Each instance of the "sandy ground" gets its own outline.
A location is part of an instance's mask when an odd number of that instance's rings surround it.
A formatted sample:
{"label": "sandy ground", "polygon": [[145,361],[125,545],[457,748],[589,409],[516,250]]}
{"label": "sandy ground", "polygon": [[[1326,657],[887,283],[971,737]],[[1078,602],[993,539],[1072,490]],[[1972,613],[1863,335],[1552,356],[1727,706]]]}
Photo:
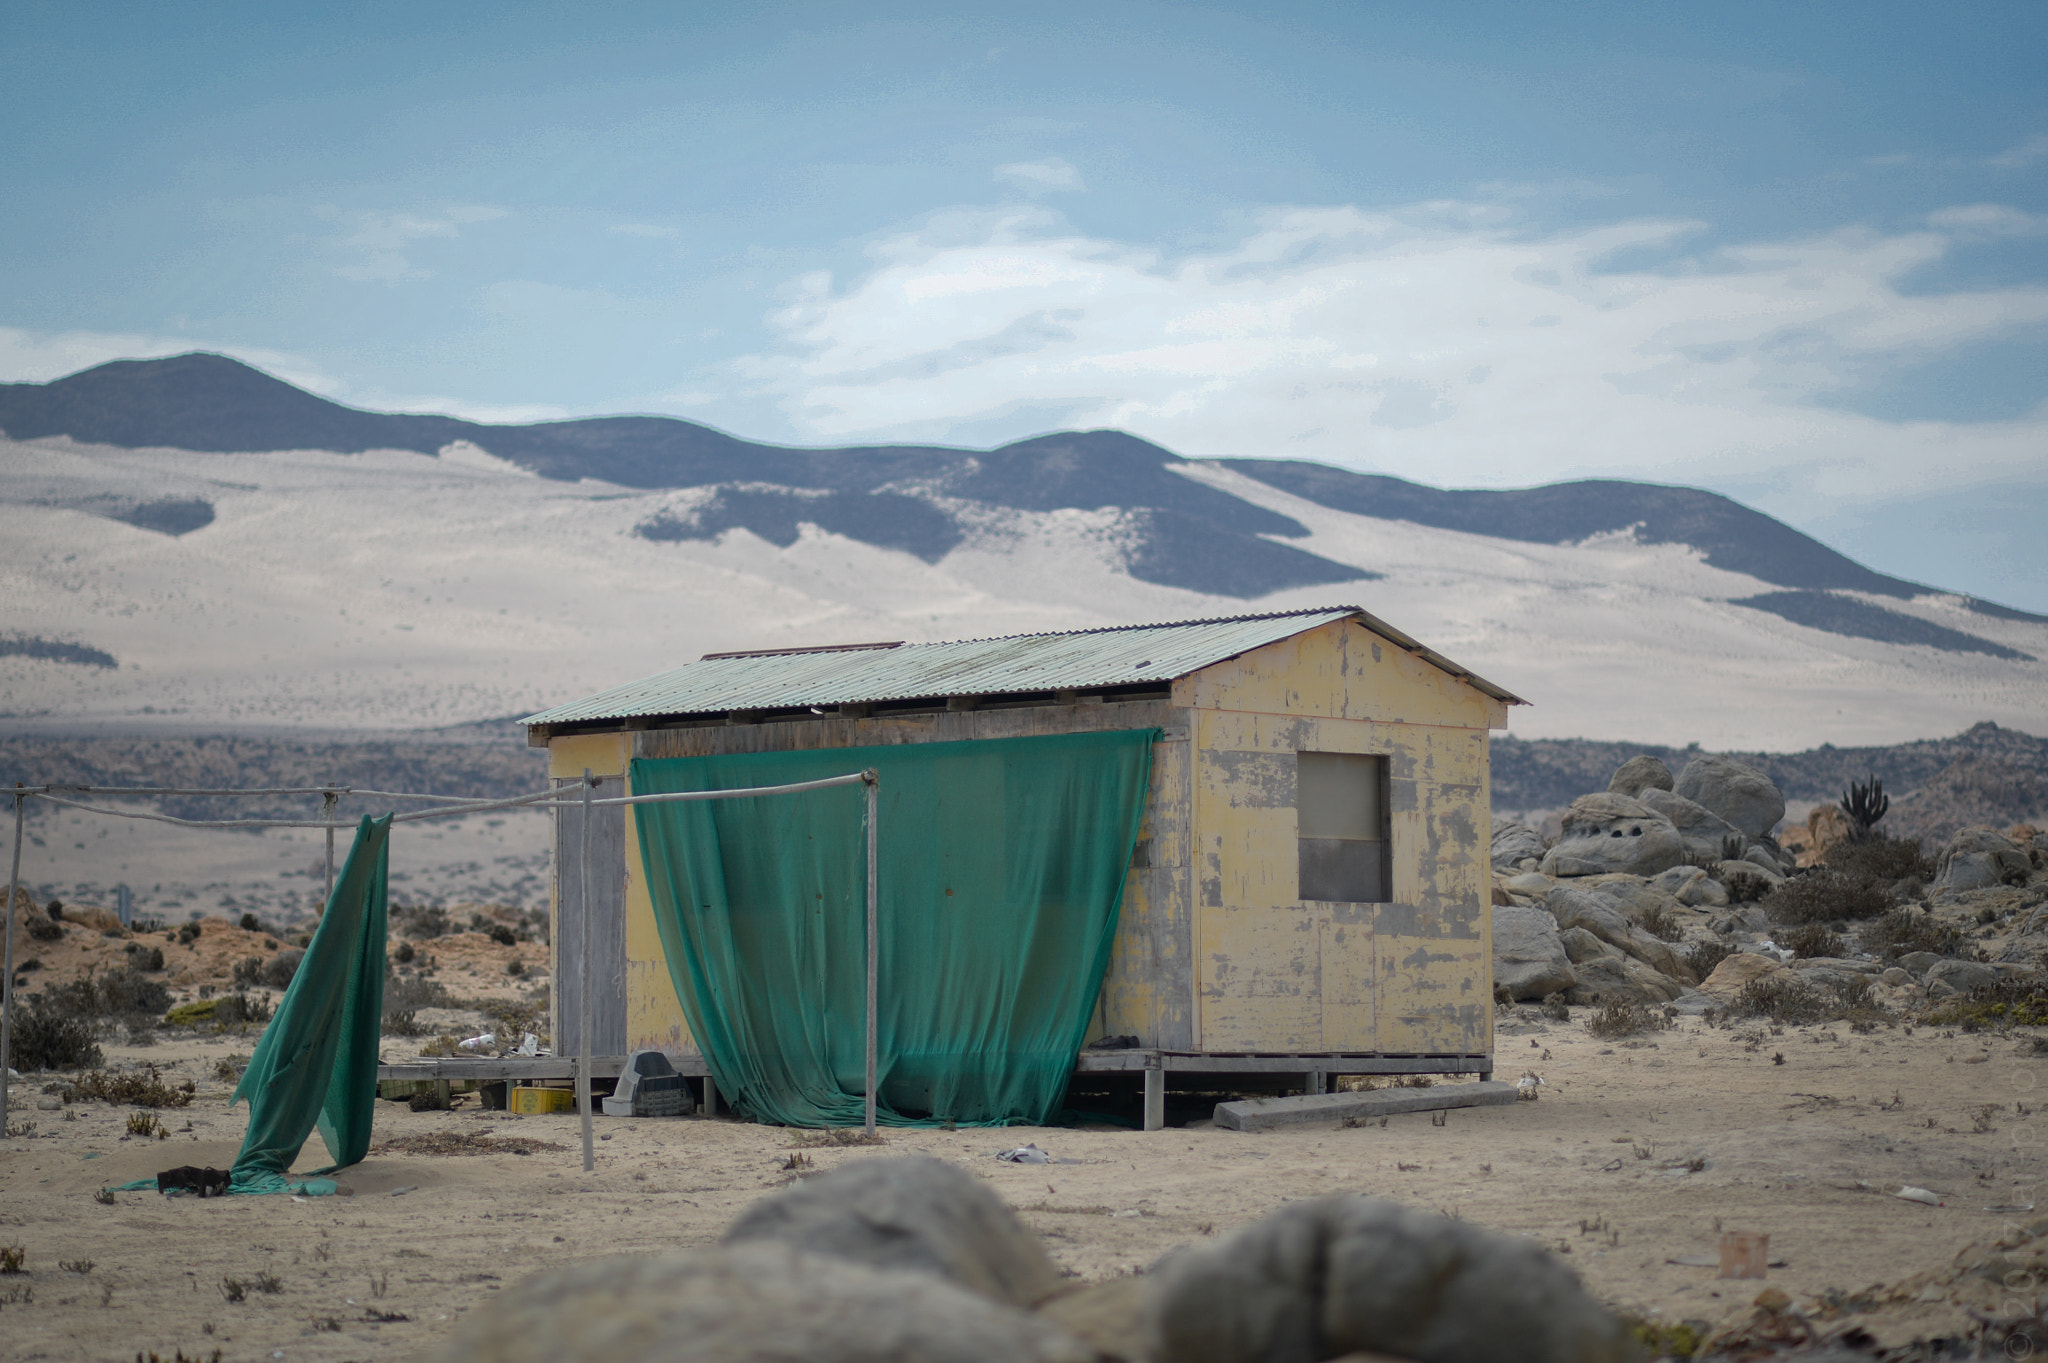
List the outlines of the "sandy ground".
{"label": "sandy ground", "polygon": [[[1537,1102],[1452,1112],[1440,1128],[1424,1113],[1354,1129],[1329,1125],[1244,1135],[1200,1123],[1149,1134],[1108,1128],[889,1132],[888,1147],[809,1150],[815,1167],[918,1150],[962,1163],[1018,1209],[1069,1273],[1086,1282],[1140,1271],[1171,1247],[1225,1232],[1292,1199],[1344,1191],[1378,1194],[1542,1241],[1567,1259],[1600,1297],[1630,1312],[1715,1322],[1746,1314],[1760,1287],[1778,1287],[1800,1302],[1837,1290],[1906,1298],[1856,1318],[1888,1343],[1965,1328],[1962,1305],[1915,1281],[2035,1217],[2014,1209],[2040,1200],[2043,1073],[2030,1033],[1988,1037],[1899,1028],[1858,1036],[1845,1027],[1715,1030],[1693,1021],[1644,1041],[1603,1044],[1573,1022],[1548,1023],[1502,1015],[1501,1077],[1532,1071],[1546,1080]],[[130,1360],[138,1351],[245,1359],[355,1360],[409,1356],[533,1272],[583,1257],[712,1241],[744,1205],[785,1185],[793,1132],[721,1119],[598,1119],[597,1171],[581,1172],[577,1119],[378,1105],[377,1139],[441,1131],[538,1138],[564,1147],[524,1156],[373,1156],[340,1176],[348,1197],[191,1199],[123,1192],[102,1206],[95,1191],[178,1164],[230,1164],[245,1121],[213,1065],[248,1048],[248,1037],[109,1051],[112,1064],[156,1063],[200,1088],[190,1108],[165,1111],[168,1141],[127,1138],[128,1109],[93,1103],[37,1112],[38,1079],[17,1086],[14,1119],[36,1127],[0,1144],[0,1242],[25,1248],[27,1273],[0,1277],[0,1355],[10,1360]],[[1717,1281],[1714,1269],[1668,1262],[1715,1251],[1720,1229],[1767,1231],[1777,1267],[1766,1284]],[[1061,1161],[1049,1166],[1007,1166],[993,1153],[1032,1140]],[[228,1302],[221,1281],[274,1275],[282,1290]],[[1942,1194],[1940,1208],[1903,1200],[1886,1191],[1904,1183]],[[316,1136],[300,1167],[325,1162]]]}

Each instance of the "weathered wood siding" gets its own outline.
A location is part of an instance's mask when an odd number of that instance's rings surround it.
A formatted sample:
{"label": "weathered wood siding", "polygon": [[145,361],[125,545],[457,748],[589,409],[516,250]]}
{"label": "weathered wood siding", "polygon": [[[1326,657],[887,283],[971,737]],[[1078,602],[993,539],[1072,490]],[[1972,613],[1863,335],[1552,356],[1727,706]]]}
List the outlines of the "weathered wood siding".
{"label": "weathered wood siding", "polygon": [[[1504,706],[1350,622],[1338,622],[1212,666],[1175,685],[1175,697],[1191,710],[1199,1049],[1206,1050],[1479,1054],[1491,1049],[1490,896],[1488,865],[1487,730],[1504,721]],[[1378,754],[1387,757],[1392,834],[1392,902],[1382,904],[1307,902],[1299,898],[1295,755],[1302,751]]]}
{"label": "weathered wood siding", "polygon": [[[587,976],[582,955],[585,906],[582,901],[583,809],[574,806],[556,810],[552,936],[555,969],[552,976],[553,1035],[556,1054],[578,1054],[581,1048],[580,1007],[586,978],[591,994],[591,1050],[594,1055],[622,1055],[627,1041],[625,990],[626,949],[625,932],[625,808],[616,806],[590,811],[589,850],[589,968]],[[622,795],[625,783],[618,774],[600,778],[591,792],[594,799]],[[565,793],[580,798],[582,786],[580,769],[575,780],[557,783]]]}

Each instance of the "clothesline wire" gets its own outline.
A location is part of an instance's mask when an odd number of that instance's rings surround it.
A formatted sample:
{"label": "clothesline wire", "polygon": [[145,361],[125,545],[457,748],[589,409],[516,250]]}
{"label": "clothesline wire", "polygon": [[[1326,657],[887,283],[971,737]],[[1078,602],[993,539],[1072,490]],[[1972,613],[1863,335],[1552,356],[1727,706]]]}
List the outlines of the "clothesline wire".
{"label": "clothesline wire", "polygon": [[[210,794],[255,796],[291,793],[324,794],[337,788],[315,788],[305,791],[229,791],[201,792],[173,789],[45,787],[19,787],[8,793],[19,799],[36,798],[57,806],[112,817],[159,822],[181,827],[229,829],[291,828],[325,830],[355,828],[354,822],[320,820],[260,819],[201,820],[186,819],[151,811],[119,809],[87,803],[52,793],[54,789],[100,794]],[[548,790],[492,800],[473,800],[462,797],[399,795],[362,791],[351,793],[384,798],[462,801],[445,807],[392,815],[394,824],[520,808],[582,808],[585,801],[561,799],[564,787],[559,785]],[[872,770],[780,786],[664,793],[590,799],[591,807],[635,805],[644,803],[711,800],[789,794],[874,780]]]}

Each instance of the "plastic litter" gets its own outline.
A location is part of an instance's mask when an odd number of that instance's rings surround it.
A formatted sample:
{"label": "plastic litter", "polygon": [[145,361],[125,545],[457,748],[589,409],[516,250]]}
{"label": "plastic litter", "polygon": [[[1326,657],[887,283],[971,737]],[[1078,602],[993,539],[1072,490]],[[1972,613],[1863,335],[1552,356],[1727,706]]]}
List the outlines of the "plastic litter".
{"label": "plastic litter", "polygon": [[1938,1207],[1944,1205],[1939,1195],[1927,1189],[1906,1185],[1898,1190],[1892,1195],[1901,1199]]}
{"label": "plastic litter", "polygon": [[1052,1160],[1048,1153],[1037,1147],[1034,1142],[1024,1146],[998,1153],[996,1158],[1002,1161],[1019,1164],[1039,1165],[1050,1164]]}
{"label": "plastic litter", "polygon": [[462,1049],[474,1052],[479,1052],[489,1048],[495,1043],[495,1034],[486,1033],[478,1036],[463,1040],[458,1044]]}
{"label": "plastic litter", "polygon": [[1995,1214],[2015,1214],[2028,1212],[2033,1210],[2035,1204],[2031,1203],[2017,1204],[2019,1203],[1993,1205],[1984,1207],[1985,1212]]}
{"label": "plastic litter", "polygon": [[538,1037],[534,1033],[529,1032],[522,1035],[521,1043],[518,1049],[518,1054],[531,1057],[537,1055],[539,1051]]}

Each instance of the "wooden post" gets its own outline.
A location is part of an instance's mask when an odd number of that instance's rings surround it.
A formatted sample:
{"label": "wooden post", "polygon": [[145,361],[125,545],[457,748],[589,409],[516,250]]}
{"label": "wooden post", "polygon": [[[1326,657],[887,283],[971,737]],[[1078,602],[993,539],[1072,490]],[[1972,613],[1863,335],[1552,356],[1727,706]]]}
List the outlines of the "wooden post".
{"label": "wooden post", "polygon": [[1165,1074],[1161,1057],[1156,1052],[1147,1055],[1143,1075],[1143,1130],[1148,1132],[1160,1130],[1164,1128]]}
{"label": "wooden post", "polygon": [[864,773],[866,816],[866,1006],[865,1029],[865,1133],[872,1138],[876,1132],[878,953],[878,874],[877,857],[878,773],[870,770]]}
{"label": "wooden post", "polygon": [[335,831],[333,827],[337,806],[337,792],[328,789],[323,795],[322,821],[328,825],[325,831],[325,891],[321,909],[322,915],[333,894],[335,870]]}
{"label": "wooden post", "polygon": [[576,1095],[581,1117],[584,1172],[594,1171],[594,1147],[591,1110],[592,1016],[591,1000],[592,974],[590,966],[592,904],[590,896],[590,834],[592,815],[591,799],[594,782],[591,769],[585,767],[583,775],[582,812],[579,864],[579,958],[578,1057],[576,1068]]}
{"label": "wooden post", "polygon": [[0,979],[0,1136],[4,1136],[8,1111],[8,1091],[7,1072],[12,1060],[11,1043],[12,998],[14,976],[14,939],[15,903],[19,890],[20,869],[26,796],[18,784],[14,796],[16,817],[9,887],[7,896],[4,959],[4,979]]}

